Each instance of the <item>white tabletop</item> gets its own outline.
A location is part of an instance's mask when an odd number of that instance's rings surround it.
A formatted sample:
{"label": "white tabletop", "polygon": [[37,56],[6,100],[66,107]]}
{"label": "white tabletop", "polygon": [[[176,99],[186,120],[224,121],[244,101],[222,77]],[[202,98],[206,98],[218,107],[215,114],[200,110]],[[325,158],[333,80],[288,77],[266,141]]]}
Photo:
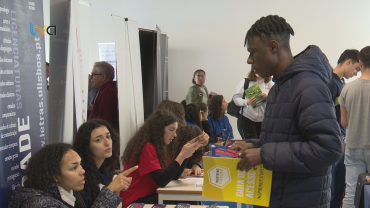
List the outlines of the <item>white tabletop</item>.
{"label": "white tabletop", "polygon": [[178,180],[172,180],[166,187],[157,189],[157,193],[185,193],[187,192],[192,193],[196,193],[201,194],[202,190],[202,187],[198,186],[196,186],[197,181],[193,180],[180,179]]}
{"label": "white tabletop", "polygon": [[[196,186],[197,181],[192,179],[180,179],[178,180],[172,180],[166,187],[157,189],[158,196],[158,200],[159,204],[163,203],[164,200],[187,201],[222,201],[224,200],[219,200],[208,198],[202,197],[202,191],[203,187],[199,186]],[[237,208],[241,208],[241,203],[237,203]],[[172,207],[168,207],[171,205],[169,205],[165,208],[174,208]],[[247,204],[247,208],[250,206],[248,205]],[[149,207],[144,207],[147,208],[151,208]],[[196,206],[192,206],[190,207],[194,207]]]}

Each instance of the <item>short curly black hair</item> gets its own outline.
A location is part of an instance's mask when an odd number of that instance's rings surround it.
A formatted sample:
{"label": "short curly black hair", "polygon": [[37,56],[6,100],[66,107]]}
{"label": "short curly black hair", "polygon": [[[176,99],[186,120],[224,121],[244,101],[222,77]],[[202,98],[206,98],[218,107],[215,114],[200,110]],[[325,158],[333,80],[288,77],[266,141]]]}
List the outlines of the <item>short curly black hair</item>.
{"label": "short curly black hair", "polygon": [[61,175],[61,162],[63,157],[69,150],[73,150],[72,145],[64,143],[57,143],[55,144],[49,144],[42,148],[31,157],[24,173],[26,180],[24,183],[24,188],[32,188],[40,190],[47,192],[49,186],[56,183],[56,178]]}
{"label": "short curly black hair", "polygon": [[290,24],[286,22],[284,18],[277,15],[269,15],[265,17],[262,17],[254,23],[248,31],[245,38],[244,46],[246,46],[249,40],[254,37],[256,36],[260,38],[261,39],[265,39],[269,40],[273,38],[282,42],[283,44],[281,45],[287,45],[283,43],[288,43],[289,39],[290,39],[290,35],[294,36],[294,31]]}

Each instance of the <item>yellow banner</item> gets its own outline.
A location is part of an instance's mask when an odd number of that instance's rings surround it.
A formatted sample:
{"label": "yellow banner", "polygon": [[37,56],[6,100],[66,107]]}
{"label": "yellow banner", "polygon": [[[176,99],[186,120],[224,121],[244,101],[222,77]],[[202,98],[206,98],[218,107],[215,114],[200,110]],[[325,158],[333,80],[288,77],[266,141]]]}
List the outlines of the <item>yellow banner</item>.
{"label": "yellow banner", "polygon": [[269,205],[271,188],[272,172],[263,168],[263,165],[256,166],[247,172],[243,171],[238,171],[236,168],[240,158],[205,157],[204,157],[203,156],[204,170],[204,178],[202,196],[204,197],[243,203],[268,207]]}

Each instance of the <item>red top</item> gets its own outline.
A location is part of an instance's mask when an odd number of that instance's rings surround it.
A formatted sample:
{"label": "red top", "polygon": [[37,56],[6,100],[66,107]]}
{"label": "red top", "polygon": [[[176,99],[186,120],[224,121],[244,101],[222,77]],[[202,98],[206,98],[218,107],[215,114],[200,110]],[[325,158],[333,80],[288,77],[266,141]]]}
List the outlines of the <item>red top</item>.
{"label": "red top", "polygon": [[118,99],[117,95],[118,91],[117,86],[117,81],[108,81],[101,86],[98,93],[99,93],[96,98],[94,103],[93,108],[89,116],[88,120],[95,118],[99,118],[104,120],[108,122],[118,133],[119,131],[119,122]]}
{"label": "red top", "polygon": [[[120,192],[120,197],[124,200],[122,201],[123,207],[126,207],[139,198],[155,194],[158,187],[152,178],[149,173],[157,170],[161,169],[155,146],[149,142],[147,142],[142,149],[140,156],[140,160],[138,166],[139,166],[137,171],[134,171],[126,177],[132,177],[132,181],[130,186],[129,186],[128,190]],[[130,169],[130,164],[124,164],[124,170]]]}

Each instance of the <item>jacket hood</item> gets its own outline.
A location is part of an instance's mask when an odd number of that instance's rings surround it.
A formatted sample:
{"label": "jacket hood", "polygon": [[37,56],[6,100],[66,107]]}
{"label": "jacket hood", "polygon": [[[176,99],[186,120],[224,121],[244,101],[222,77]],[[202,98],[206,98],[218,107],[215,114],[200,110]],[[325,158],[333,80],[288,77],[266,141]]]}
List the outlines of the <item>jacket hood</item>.
{"label": "jacket hood", "polygon": [[316,74],[323,80],[326,85],[330,82],[332,75],[333,70],[326,56],[319,47],[314,45],[310,45],[303,51],[294,57],[293,61],[282,73],[274,77],[274,81],[278,82],[280,85],[292,77],[301,72],[306,72],[308,71]]}
{"label": "jacket hood", "polygon": [[36,196],[40,195],[44,195],[45,193],[39,190],[34,189],[30,188],[26,188],[18,186],[19,187],[16,187],[9,202],[9,203],[8,207],[12,207],[16,208],[20,207],[28,200]]}
{"label": "jacket hood", "polygon": [[9,203],[8,207],[16,208],[20,207],[29,200],[37,196],[50,196],[57,199],[61,199],[58,189],[56,185],[51,185],[48,190],[48,193],[45,192],[41,190],[30,188],[26,188],[19,186],[15,187],[15,190],[13,191],[11,199],[10,198]]}

